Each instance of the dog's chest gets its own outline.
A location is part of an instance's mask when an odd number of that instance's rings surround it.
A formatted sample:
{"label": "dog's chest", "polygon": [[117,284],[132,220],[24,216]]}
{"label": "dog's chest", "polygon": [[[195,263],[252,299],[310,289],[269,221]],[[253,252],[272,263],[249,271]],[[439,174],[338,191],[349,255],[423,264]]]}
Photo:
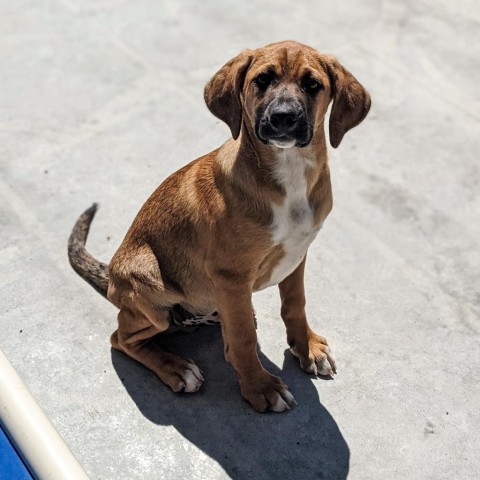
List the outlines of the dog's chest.
{"label": "dog's chest", "polygon": [[274,266],[269,281],[262,288],[278,284],[295,270],[303,259],[309,246],[318,233],[321,225],[313,225],[313,211],[307,197],[307,183],[305,173],[305,169],[309,167],[305,160],[282,152],[275,174],[279,182],[284,186],[286,194],[282,205],[272,204],[273,219],[270,228],[273,244],[282,246],[284,253],[278,264]]}

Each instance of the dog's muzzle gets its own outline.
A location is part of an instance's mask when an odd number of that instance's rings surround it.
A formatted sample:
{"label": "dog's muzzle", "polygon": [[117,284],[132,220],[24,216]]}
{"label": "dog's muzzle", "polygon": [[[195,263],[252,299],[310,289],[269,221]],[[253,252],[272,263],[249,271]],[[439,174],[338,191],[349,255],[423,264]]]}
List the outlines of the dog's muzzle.
{"label": "dog's muzzle", "polygon": [[294,146],[301,147],[308,145],[312,136],[312,130],[309,124],[303,107],[298,102],[275,101],[270,103],[264,111],[259,111],[257,117],[258,118],[256,132],[259,139],[264,143],[271,144],[280,148],[289,148]]}

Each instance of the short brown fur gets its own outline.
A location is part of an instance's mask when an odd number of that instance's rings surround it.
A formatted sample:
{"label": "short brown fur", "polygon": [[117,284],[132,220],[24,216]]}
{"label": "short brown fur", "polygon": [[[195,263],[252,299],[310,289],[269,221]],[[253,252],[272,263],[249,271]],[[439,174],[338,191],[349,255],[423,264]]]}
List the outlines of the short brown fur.
{"label": "short brown fur", "polygon": [[[204,379],[193,363],[159,349],[151,341],[156,334],[169,332],[169,310],[178,303],[191,311],[206,312],[218,308],[221,318],[226,357],[236,371],[243,397],[258,411],[289,409],[294,401],[285,384],[263,368],[257,354],[257,342],[252,310],[252,293],[266,284],[285,253],[283,245],[272,242],[273,205],[282,205],[286,191],[274,178],[277,148],[263,143],[257,137],[254,127],[259,98],[255,85],[256,76],[267,68],[276,69],[281,87],[307,104],[313,119],[313,137],[308,145],[299,150],[314,163],[306,172],[308,202],[311,206],[314,226],[320,226],[333,207],[323,119],[330,103],[334,99],[330,122],[330,141],[335,148],[339,145],[345,132],[362,121],[371,105],[369,95],[356,79],[332,57],[321,55],[314,49],[294,42],[283,42],[255,50],[246,50],[230,61],[205,86],[205,100],[211,112],[230,126],[233,137],[221,147],[183,167],[162,183],[142,207],[108,268],[108,299],[119,308],[118,328],[112,336],[112,345],[151,369],[174,391],[196,391]],[[279,283],[282,305],[281,314],[286,326],[288,343],[303,368],[312,373],[337,371],[325,338],[313,333],[306,320],[303,282],[305,257],[300,265]],[[323,90],[314,100],[305,99],[297,80],[310,71],[322,82]],[[79,256],[75,254],[74,262],[79,263]]]}

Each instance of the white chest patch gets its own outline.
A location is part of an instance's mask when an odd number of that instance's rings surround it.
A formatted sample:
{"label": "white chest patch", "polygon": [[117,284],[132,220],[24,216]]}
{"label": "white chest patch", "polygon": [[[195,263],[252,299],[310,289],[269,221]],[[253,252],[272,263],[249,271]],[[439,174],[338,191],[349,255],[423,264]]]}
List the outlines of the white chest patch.
{"label": "white chest patch", "polygon": [[282,245],[285,254],[277,266],[273,269],[271,277],[267,283],[260,288],[265,288],[279,283],[294,271],[302,261],[310,244],[316,236],[321,226],[313,226],[313,212],[307,198],[306,170],[312,166],[308,159],[302,157],[296,148],[282,150],[278,155],[278,161],[275,173],[276,180],[285,188],[286,194],[282,205],[272,204],[273,220],[270,228],[274,245]]}

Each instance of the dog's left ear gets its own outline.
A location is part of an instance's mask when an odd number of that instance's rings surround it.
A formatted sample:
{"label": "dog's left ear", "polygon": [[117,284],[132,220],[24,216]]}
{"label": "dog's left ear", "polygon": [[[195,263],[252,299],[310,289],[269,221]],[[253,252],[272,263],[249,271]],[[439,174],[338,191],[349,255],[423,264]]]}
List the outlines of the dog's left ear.
{"label": "dog's left ear", "polygon": [[322,62],[328,73],[332,86],[333,104],[330,116],[329,127],[330,142],[332,147],[337,148],[341,142],[345,133],[359,124],[365,118],[369,111],[371,104],[370,94],[367,91],[350,72],[343,67],[334,57],[323,57]]}
{"label": "dog's left ear", "polygon": [[233,139],[237,139],[240,133],[242,121],[242,106],[240,97],[246,73],[253,58],[253,51],[249,50],[245,50],[225,64],[212,78],[207,84],[204,91],[204,97],[208,108],[216,117],[223,121],[230,127]]}

